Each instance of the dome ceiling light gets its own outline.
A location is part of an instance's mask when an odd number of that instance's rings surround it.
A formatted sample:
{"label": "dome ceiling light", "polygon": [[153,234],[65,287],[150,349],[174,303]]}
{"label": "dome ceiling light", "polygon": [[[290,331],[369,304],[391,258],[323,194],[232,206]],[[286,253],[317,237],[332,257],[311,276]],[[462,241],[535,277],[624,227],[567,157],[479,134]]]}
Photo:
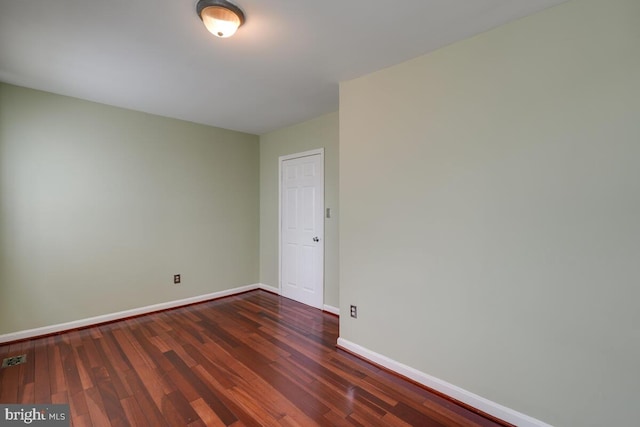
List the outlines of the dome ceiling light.
{"label": "dome ceiling light", "polygon": [[216,36],[222,38],[226,38],[232,36],[245,21],[244,14],[240,8],[226,0],[199,0],[196,7],[198,15],[202,20],[207,30]]}

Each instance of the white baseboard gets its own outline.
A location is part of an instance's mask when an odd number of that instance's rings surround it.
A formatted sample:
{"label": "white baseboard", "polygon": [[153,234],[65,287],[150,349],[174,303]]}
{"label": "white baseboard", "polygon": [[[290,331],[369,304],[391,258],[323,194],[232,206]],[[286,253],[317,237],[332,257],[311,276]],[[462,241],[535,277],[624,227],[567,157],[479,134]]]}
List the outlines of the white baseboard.
{"label": "white baseboard", "polygon": [[220,298],[257,289],[262,286],[256,284],[252,284],[198,296],[156,304],[138,308],[107,314],[64,323],[43,327],[20,331],[8,334],[0,335],[0,344],[2,343],[26,339],[84,327],[154,312]]}
{"label": "white baseboard", "polygon": [[[256,285],[258,286],[258,288],[266,291],[271,292],[277,295],[280,295],[280,289],[277,287],[272,286],[261,283],[260,283]],[[323,306],[322,310],[335,315],[339,316],[340,314],[339,308],[328,305],[323,305]]]}
{"label": "white baseboard", "polygon": [[323,307],[323,311],[339,316],[340,315],[340,311],[339,308],[332,306],[328,305],[324,305]]}
{"label": "white baseboard", "polygon": [[269,292],[275,293],[276,295],[280,295],[280,289],[277,287],[260,283],[257,285],[259,289],[262,289]]}
{"label": "white baseboard", "polygon": [[437,391],[495,417],[520,427],[553,427],[548,424],[484,398],[447,382],[434,377],[356,344],[342,338],[338,338],[337,345],[340,347],[412,380]]}

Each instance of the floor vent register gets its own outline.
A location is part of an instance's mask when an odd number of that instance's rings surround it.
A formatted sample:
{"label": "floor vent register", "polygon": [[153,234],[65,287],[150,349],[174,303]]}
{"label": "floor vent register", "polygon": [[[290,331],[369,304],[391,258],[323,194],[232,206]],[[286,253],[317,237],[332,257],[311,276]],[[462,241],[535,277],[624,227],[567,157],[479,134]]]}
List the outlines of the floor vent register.
{"label": "floor vent register", "polygon": [[22,364],[26,362],[26,354],[5,358],[2,363],[2,368],[5,368]]}

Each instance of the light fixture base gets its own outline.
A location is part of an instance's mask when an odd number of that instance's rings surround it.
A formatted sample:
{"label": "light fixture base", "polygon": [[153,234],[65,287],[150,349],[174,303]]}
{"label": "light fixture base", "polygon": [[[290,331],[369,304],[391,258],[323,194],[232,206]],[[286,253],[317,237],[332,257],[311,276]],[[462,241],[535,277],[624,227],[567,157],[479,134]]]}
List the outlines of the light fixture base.
{"label": "light fixture base", "polygon": [[228,1],[224,0],[199,0],[197,3],[196,8],[198,16],[202,19],[202,12],[205,8],[214,6],[215,7],[220,7],[225,8],[232,11],[239,17],[240,21],[239,27],[243,25],[245,21],[245,16],[243,12],[239,7]]}

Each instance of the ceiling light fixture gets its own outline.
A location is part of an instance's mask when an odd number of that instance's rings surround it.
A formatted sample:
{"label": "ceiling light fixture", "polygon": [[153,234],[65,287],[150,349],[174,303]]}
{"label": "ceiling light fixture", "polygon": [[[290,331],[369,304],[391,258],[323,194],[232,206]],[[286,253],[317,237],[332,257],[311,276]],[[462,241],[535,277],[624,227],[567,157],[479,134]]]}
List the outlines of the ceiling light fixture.
{"label": "ceiling light fixture", "polygon": [[226,0],[199,0],[196,7],[197,11],[205,26],[211,33],[220,38],[226,38],[232,36],[245,21],[244,15],[240,8]]}

